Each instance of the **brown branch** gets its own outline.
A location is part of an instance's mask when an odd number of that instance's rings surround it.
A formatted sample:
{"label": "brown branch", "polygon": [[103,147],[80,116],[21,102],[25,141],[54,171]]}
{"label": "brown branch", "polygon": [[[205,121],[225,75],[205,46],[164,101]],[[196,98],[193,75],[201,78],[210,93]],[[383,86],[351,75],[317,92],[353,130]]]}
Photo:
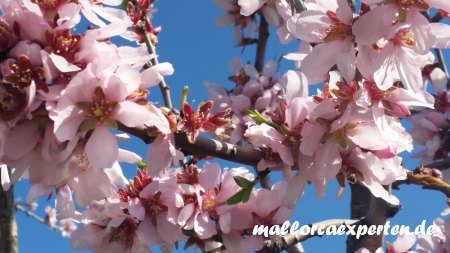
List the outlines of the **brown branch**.
{"label": "brown branch", "polygon": [[407,179],[398,181],[395,184],[396,187],[403,184],[411,184],[415,185],[422,186],[423,189],[426,189],[433,190],[441,192],[446,195],[447,198],[450,198],[450,185],[438,178],[430,175],[423,174],[411,172],[407,172]]}
{"label": "brown branch", "polygon": [[269,27],[268,23],[264,17],[264,16],[261,12],[260,17],[259,34],[258,36],[256,53],[255,58],[255,67],[257,71],[261,73],[263,69],[264,65],[266,48],[267,42],[269,35]]}
{"label": "brown branch", "polygon": [[7,192],[3,191],[0,187],[0,253],[18,253],[18,240],[17,225],[15,220],[14,211],[14,199],[13,186]]}
{"label": "brown branch", "polygon": [[[155,54],[155,55],[150,61],[151,65],[154,66],[158,64],[159,64],[156,53],[155,47],[152,41],[151,42],[144,27],[143,27],[139,30],[142,30],[142,35],[144,39],[144,41],[147,47],[149,54]],[[166,83],[164,79],[162,79],[162,80],[159,84],[159,85],[164,102],[165,106],[171,109],[173,108],[172,101],[171,102],[170,88]]]}
{"label": "brown branch", "polygon": [[300,13],[305,10],[307,9],[305,3],[304,4],[303,0],[289,0],[289,4],[291,5],[292,11],[293,16],[296,13]]}
{"label": "brown branch", "polygon": [[[372,226],[373,225],[385,225],[388,218],[392,217],[400,210],[400,206],[393,205],[388,203],[383,199],[374,197],[371,193],[369,189],[362,185],[357,183],[358,184],[351,184],[351,218],[363,220],[362,225]],[[353,253],[357,250],[363,247],[368,249],[370,252],[374,252],[383,245],[384,238],[384,234],[379,235],[363,235],[358,239],[353,235],[349,236],[347,240],[347,253]],[[389,187],[386,189],[390,191]]]}
{"label": "brown branch", "polygon": [[354,13],[355,11],[356,13],[356,5],[355,0],[347,0],[348,4]]}
{"label": "brown branch", "polygon": [[433,18],[432,17],[430,21],[436,23],[441,21],[444,17],[440,11],[438,11]]}
{"label": "brown branch", "polygon": [[424,166],[424,167],[429,168],[433,168],[441,170],[444,170],[450,168],[450,158],[446,158],[441,160],[435,161]]}
{"label": "brown branch", "polygon": [[[242,147],[225,142],[203,137],[198,137],[194,143],[190,143],[187,138],[186,134],[182,133],[175,133],[175,137],[176,147],[186,154],[204,156],[209,156],[219,158],[225,160],[239,163],[252,166],[256,166],[259,161],[263,159],[263,152],[254,148]],[[148,144],[152,142],[154,138],[148,135],[145,129],[130,128],[123,125],[124,124],[119,124],[119,130],[135,136],[139,138]]]}
{"label": "brown branch", "polygon": [[[267,240],[265,243],[265,247],[260,252],[267,253],[277,253],[287,249],[294,245],[313,237],[322,236],[317,233],[312,233],[304,234],[299,231],[294,234],[289,234],[285,236],[279,237],[276,241]],[[325,231],[328,227],[335,226],[337,227],[342,225],[349,226],[358,225],[363,221],[355,219],[353,220],[335,219],[331,219],[333,220],[328,220],[308,225],[310,228],[323,226]]]}

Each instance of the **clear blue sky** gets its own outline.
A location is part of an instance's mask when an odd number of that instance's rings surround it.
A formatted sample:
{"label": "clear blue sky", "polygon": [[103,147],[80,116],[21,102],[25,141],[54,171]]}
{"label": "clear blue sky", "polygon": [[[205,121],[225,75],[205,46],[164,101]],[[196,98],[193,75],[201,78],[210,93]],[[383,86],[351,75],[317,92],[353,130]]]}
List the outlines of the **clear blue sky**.
{"label": "clear blue sky", "polygon": [[[162,25],[163,30],[159,37],[160,44],[157,49],[161,62],[168,61],[175,66],[175,75],[165,80],[171,85],[174,104],[178,104],[183,85],[190,85],[189,100],[195,99],[196,103],[207,99],[206,89],[203,85],[205,81],[211,81],[231,87],[227,77],[231,74],[227,66],[230,59],[241,54],[241,49],[233,47],[235,43],[230,28],[219,28],[215,26],[215,18],[223,12],[209,0],[195,1],[157,1],[156,6],[159,11],[155,14],[154,25]],[[400,191],[394,192],[400,199],[404,208],[392,219],[391,224],[395,224],[415,226],[425,219],[431,222],[446,207],[444,194],[420,189],[414,186],[402,186]],[[302,225],[328,219],[349,217],[349,194],[348,190],[340,201],[336,199],[337,184],[333,183],[329,185],[325,199],[316,199],[313,187],[307,187],[306,192],[297,207],[291,221],[298,220]],[[17,214],[19,233],[19,250],[24,253],[38,252],[55,253],[64,253],[73,252],[67,239],[63,239],[60,235],[21,213]],[[345,252],[345,236],[330,236],[310,239],[303,243],[306,252]],[[266,59],[277,59],[282,55],[296,50],[298,44],[294,42],[287,46],[281,46],[272,30],[268,46]],[[139,153],[144,157],[147,147],[137,139],[126,143],[125,147]],[[16,197],[24,199],[29,188],[27,182],[18,182],[16,189]],[[253,61],[255,48],[249,46],[242,55],[244,61]],[[151,91],[150,99],[161,101],[158,87]],[[405,166],[412,169],[417,165],[417,161],[405,158]],[[46,205],[52,205],[53,201],[48,202],[42,199],[38,202],[41,214]],[[125,167],[125,172],[129,177],[133,176],[135,171],[133,167]],[[290,62],[282,61],[282,70],[293,67]],[[220,161],[223,167],[232,167],[231,163]],[[281,177],[278,173],[272,173],[277,180]],[[450,60],[450,55],[446,51],[446,55]]]}

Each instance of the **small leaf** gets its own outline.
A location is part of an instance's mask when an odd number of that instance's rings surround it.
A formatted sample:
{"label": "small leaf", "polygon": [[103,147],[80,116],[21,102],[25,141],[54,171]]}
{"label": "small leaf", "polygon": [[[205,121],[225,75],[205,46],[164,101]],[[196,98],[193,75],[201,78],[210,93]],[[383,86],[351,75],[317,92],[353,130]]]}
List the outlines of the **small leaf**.
{"label": "small leaf", "polygon": [[248,189],[244,189],[243,192],[244,190],[244,194],[242,198],[242,202],[245,203],[249,201],[252,191],[252,188]]}
{"label": "small leaf", "polygon": [[258,110],[253,110],[247,109],[246,112],[246,114],[256,122],[259,123],[264,123],[272,126],[273,124],[270,120],[266,118],[257,111]]}
{"label": "small leaf", "polygon": [[245,189],[249,189],[253,188],[254,184],[253,182],[243,177],[239,176],[235,176],[234,179],[234,180],[238,186],[239,185],[241,188]]}
{"label": "small leaf", "polygon": [[226,200],[225,204],[230,205],[234,205],[239,203],[242,202],[242,201],[245,196],[243,196],[247,193],[245,193],[246,189],[243,189],[239,191],[227,200]]}

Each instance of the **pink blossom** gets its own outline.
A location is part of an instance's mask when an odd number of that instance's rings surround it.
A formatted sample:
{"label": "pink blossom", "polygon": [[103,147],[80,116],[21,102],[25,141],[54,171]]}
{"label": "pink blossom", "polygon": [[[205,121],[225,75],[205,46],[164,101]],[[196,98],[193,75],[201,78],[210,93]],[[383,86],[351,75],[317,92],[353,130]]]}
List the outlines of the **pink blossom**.
{"label": "pink blossom", "polygon": [[117,120],[130,128],[146,124],[150,118],[151,114],[146,107],[127,100],[127,97],[138,89],[140,82],[140,76],[136,72],[125,69],[121,69],[116,73],[112,73],[100,79],[96,77],[93,71],[93,66],[89,65],[85,70],[81,72],[72,80],[64,91],[56,106],[55,110],[50,116],[55,122],[55,135],[59,141],[71,140],[79,130],[82,132],[93,130],[92,135],[88,138],[85,149],[89,161],[96,167],[110,167],[117,158],[118,152],[118,148],[117,143],[113,135],[107,130],[107,126],[112,127],[117,127]]}
{"label": "pink blossom", "polygon": [[332,66],[336,64],[338,68],[342,73],[346,81],[350,82],[354,77],[355,72],[356,54],[353,44],[353,36],[351,31],[353,14],[347,2],[342,0],[336,1],[328,1],[325,3],[318,1],[307,1],[307,10],[296,15],[287,21],[288,30],[297,38],[303,41],[317,44],[307,56],[302,61],[302,70],[307,77],[309,82],[313,84],[324,80]]}

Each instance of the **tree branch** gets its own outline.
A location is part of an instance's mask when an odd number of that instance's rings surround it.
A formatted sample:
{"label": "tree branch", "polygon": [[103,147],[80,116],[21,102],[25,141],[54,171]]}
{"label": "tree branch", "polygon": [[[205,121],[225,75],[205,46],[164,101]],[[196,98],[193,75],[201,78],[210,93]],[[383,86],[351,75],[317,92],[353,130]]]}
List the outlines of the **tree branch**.
{"label": "tree branch", "polygon": [[[358,184],[350,184],[351,190],[351,218],[363,220],[362,225],[372,226],[373,225],[385,225],[388,218],[392,217],[400,210],[400,206],[393,205],[388,203],[383,199],[374,197],[371,193],[369,189],[362,185],[357,183]],[[358,239],[352,235],[347,238],[347,253],[353,253],[357,250],[363,247],[368,249],[371,252],[375,252],[378,248],[382,246],[384,239],[384,233],[380,235],[363,235]],[[385,187],[390,191],[389,187]]]}
{"label": "tree branch", "polygon": [[[170,92],[170,87],[168,86],[163,78],[159,85],[164,102],[165,106],[172,110],[173,107]],[[156,53],[155,47],[152,41],[151,42],[144,27],[142,29],[142,35],[144,39],[144,41],[147,47],[149,54],[155,54],[155,55],[150,61],[151,65],[154,66],[158,64],[159,64]]]}
{"label": "tree branch", "polygon": [[424,166],[424,167],[429,168],[433,168],[441,170],[444,170],[450,168],[450,158],[446,158],[446,159],[435,161],[431,163]]}
{"label": "tree branch", "polygon": [[440,179],[430,175],[423,174],[411,172],[407,172],[407,179],[395,182],[395,187],[398,187],[399,185],[406,184],[411,184],[415,185],[422,186],[423,189],[428,189],[437,191],[441,192],[446,195],[447,198],[450,198],[450,185]]}
{"label": "tree branch", "polygon": [[268,23],[264,17],[264,16],[261,12],[260,17],[259,34],[258,36],[256,52],[255,60],[255,64],[254,64],[257,71],[261,73],[263,69],[264,65],[266,48],[267,42],[269,35],[269,27]]}
{"label": "tree branch", "polygon": [[303,0],[289,0],[289,3],[291,6],[293,14],[296,13],[300,13],[305,10],[307,9],[305,4],[304,4]]}
{"label": "tree branch", "polygon": [[47,223],[44,218],[40,216],[33,212],[23,205],[21,204],[17,204],[16,202],[15,207],[15,209],[20,211],[24,213],[27,216],[47,226],[51,229],[56,231],[60,231],[60,228],[55,226],[53,226]]}
{"label": "tree branch", "polygon": [[[293,234],[289,234],[285,236],[280,237],[275,241],[267,240],[265,243],[265,247],[260,252],[275,253],[280,252],[289,248],[294,245],[313,237],[318,236],[322,236],[317,234],[317,230],[316,233],[301,233],[301,231],[296,232],[298,233]],[[335,219],[331,219],[333,220],[328,220],[308,225],[310,228],[315,227],[319,227],[323,226],[325,232],[328,227],[335,226],[337,227],[342,225],[346,225],[350,226],[359,224],[363,221],[357,219],[353,220]]]}
{"label": "tree branch", "polygon": [[348,3],[350,7],[355,14],[356,11],[356,5],[355,0],[347,0]]}
{"label": "tree branch", "polygon": [[[188,154],[195,155],[211,156],[225,160],[239,163],[252,166],[256,166],[264,156],[262,151],[252,148],[242,147],[225,142],[203,137],[198,137],[194,143],[189,142],[185,133],[174,133],[176,146],[179,149]],[[148,135],[147,131],[144,129],[131,128],[119,123],[119,130],[135,136],[139,138],[149,145],[152,142],[154,138]]]}
{"label": "tree branch", "polygon": [[0,253],[18,253],[18,240],[17,225],[15,220],[14,211],[14,198],[13,187],[11,186],[10,190],[6,192],[0,188]]}

